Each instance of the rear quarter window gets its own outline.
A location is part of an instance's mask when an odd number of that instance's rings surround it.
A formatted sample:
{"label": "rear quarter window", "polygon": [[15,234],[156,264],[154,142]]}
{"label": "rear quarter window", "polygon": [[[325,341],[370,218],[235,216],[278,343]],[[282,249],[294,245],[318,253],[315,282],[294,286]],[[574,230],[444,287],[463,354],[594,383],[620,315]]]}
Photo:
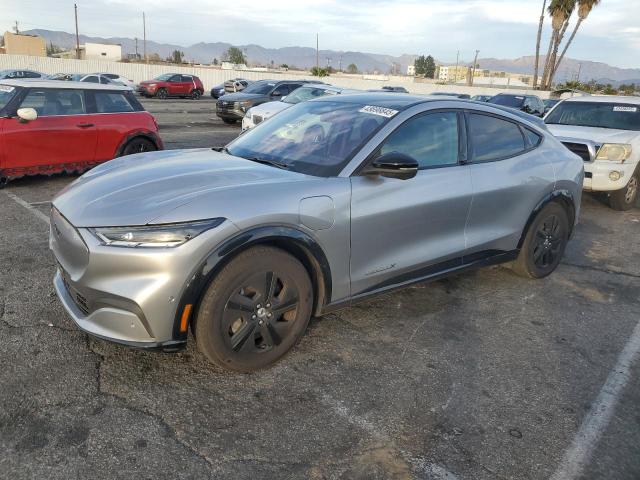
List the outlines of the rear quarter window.
{"label": "rear quarter window", "polygon": [[471,113],[468,117],[469,126],[468,127],[469,135],[472,147],[472,161],[477,162],[483,162],[497,160],[522,153],[526,148],[525,141],[520,128],[516,123],[493,116],[481,114]]}
{"label": "rear quarter window", "polygon": [[117,113],[132,112],[136,110],[124,92],[117,92],[95,91],[94,95],[97,113]]}

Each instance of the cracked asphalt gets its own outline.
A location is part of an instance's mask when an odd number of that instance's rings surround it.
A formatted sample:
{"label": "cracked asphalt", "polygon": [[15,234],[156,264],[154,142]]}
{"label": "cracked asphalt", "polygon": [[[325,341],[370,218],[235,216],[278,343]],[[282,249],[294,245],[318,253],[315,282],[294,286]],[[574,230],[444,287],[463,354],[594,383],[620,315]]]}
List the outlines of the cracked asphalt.
{"label": "cracked asphalt", "polygon": [[[314,321],[299,346],[272,369],[249,375],[230,373],[208,364],[192,343],[177,355],[138,351],[92,339],[78,331],[57,300],[51,282],[55,267],[48,249],[48,225],[27,208],[0,191],[0,478],[15,479],[221,479],[548,479],[555,472],[611,373],[619,367],[618,357],[628,343],[640,319],[640,208],[616,213],[594,196],[584,195],[580,222],[559,270],[542,281],[524,280],[502,267],[483,269],[384,295]],[[604,425],[578,479],[639,479],[640,475],[640,359],[632,363],[609,422]],[[211,99],[200,101],[145,101],[147,108],[156,115],[168,148],[224,145],[240,130],[217,121]],[[51,197],[75,177],[62,175],[20,179],[4,190],[47,214]]]}

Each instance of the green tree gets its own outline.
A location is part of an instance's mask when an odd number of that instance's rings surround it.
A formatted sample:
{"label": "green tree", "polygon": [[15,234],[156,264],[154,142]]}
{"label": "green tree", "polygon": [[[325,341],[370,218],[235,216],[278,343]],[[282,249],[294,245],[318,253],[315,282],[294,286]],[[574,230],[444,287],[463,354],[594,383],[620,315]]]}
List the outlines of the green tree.
{"label": "green tree", "polygon": [[313,76],[324,77],[329,75],[329,73],[327,69],[320,67],[314,67],[312,68],[311,69],[311,75]]}
{"label": "green tree", "polygon": [[424,65],[424,74],[426,78],[430,78],[433,79],[435,75],[436,67],[436,65],[434,59],[431,55],[429,55],[425,58]]}
{"label": "green tree", "polygon": [[172,63],[179,64],[183,63],[185,54],[183,52],[176,50],[174,50],[171,55],[167,60]]}
{"label": "green tree", "polygon": [[55,54],[63,52],[64,50],[51,42],[46,47],[46,52],[47,56],[52,56]]}
{"label": "green tree", "polygon": [[219,63],[218,59],[216,58],[214,58],[212,64],[214,65],[218,65]]}
{"label": "green tree", "polygon": [[225,53],[225,58],[230,62],[234,64],[245,64],[247,63],[242,50],[237,47],[230,47]]}
{"label": "green tree", "polygon": [[533,85],[534,89],[537,86],[539,69],[540,51],[541,36],[542,32],[545,15],[545,12],[547,0],[543,0],[543,4],[541,14],[539,21],[536,44],[535,62],[534,71]]}
{"label": "green tree", "polygon": [[415,74],[417,76],[424,76],[426,71],[426,59],[424,55],[420,55],[422,56],[417,57],[414,62]]}
{"label": "green tree", "polygon": [[282,69],[287,70],[289,69],[289,65],[285,63],[281,64],[280,67]]}
{"label": "green tree", "polygon": [[568,26],[571,15],[576,5],[576,0],[552,0],[547,10],[552,19],[552,33],[548,49],[541,85],[544,88],[550,88],[553,77],[553,72],[555,65],[555,61],[558,50]]}
{"label": "green tree", "polygon": [[350,74],[357,74],[359,70],[358,69],[357,65],[356,65],[353,63],[352,63],[348,65],[346,71]]}

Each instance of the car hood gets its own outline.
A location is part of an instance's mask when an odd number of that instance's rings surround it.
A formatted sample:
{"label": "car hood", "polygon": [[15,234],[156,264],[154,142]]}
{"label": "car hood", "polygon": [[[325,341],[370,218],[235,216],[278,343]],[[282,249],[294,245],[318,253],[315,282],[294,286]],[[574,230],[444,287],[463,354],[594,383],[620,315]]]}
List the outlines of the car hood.
{"label": "car hood", "polygon": [[246,93],[242,92],[237,92],[233,93],[227,93],[220,97],[220,100],[227,101],[235,101],[256,100],[262,100],[269,97],[267,95]]}
{"label": "car hood", "polygon": [[280,101],[272,101],[251,108],[250,111],[251,115],[259,115],[265,118],[269,118],[277,113],[286,109],[294,105],[292,104]]}
{"label": "car hood", "polygon": [[640,136],[640,132],[635,131],[611,129],[605,128],[587,127],[570,125],[548,124],[547,126],[549,130],[554,136],[565,139],[571,139],[592,141],[597,144],[608,143],[630,143]]}
{"label": "car hood", "polygon": [[[53,200],[53,204],[75,227],[119,226],[145,225],[153,222],[176,208],[187,205],[206,195],[224,190],[233,190],[231,199],[237,190],[246,191],[258,185],[293,182],[308,179],[306,175],[261,164],[208,149],[151,152],[123,157],[105,163],[88,172],[61,191]],[[198,220],[198,218],[185,218],[185,220]]]}

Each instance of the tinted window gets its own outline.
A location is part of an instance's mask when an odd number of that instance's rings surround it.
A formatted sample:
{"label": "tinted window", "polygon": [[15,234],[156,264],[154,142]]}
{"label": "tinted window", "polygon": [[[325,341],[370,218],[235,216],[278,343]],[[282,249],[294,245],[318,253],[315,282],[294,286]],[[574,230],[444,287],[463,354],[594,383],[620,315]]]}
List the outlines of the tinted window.
{"label": "tinted window", "polygon": [[0,85],[0,109],[4,108],[15,95],[17,93],[17,89],[15,87],[11,86],[4,85]]}
{"label": "tinted window", "polygon": [[488,103],[493,103],[499,105],[515,108],[521,108],[525,101],[525,96],[507,95],[501,95],[499,94],[490,99]]}
{"label": "tinted window", "polygon": [[469,114],[469,133],[473,148],[473,161],[487,161],[517,154],[525,149],[524,140],[523,136],[517,124],[491,116],[478,114]]}
{"label": "tinted window", "polygon": [[174,75],[168,80],[171,82],[181,82],[182,80],[182,79],[181,75]]}
{"label": "tinted window", "polygon": [[252,84],[247,87],[244,91],[246,93],[251,93],[260,94],[264,95],[269,94],[274,87],[276,83],[270,82],[259,81]]}
{"label": "tinted window", "polygon": [[100,83],[103,84],[109,84],[111,83],[109,79],[103,76],[101,76],[100,79]]}
{"label": "tinted window", "polygon": [[537,146],[540,142],[542,137],[527,128],[523,128],[524,133],[529,145],[527,146],[532,147],[533,147]]}
{"label": "tinted window", "polygon": [[193,77],[189,76],[181,75],[182,82],[191,82],[193,81]]}
{"label": "tinted window", "polygon": [[95,83],[99,83],[99,78],[96,76],[89,76],[82,80],[84,82]]}
{"label": "tinted window", "polygon": [[283,84],[276,87],[273,93],[275,94],[276,92],[280,95],[284,96],[289,94],[290,90],[289,86],[285,84]]}
{"label": "tinted window", "polygon": [[102,92],[98,91],[93,94],[95,95],[96,109],[97,113],[109,113],[128,112],[132,112],[135,110],[122,92]]}
{"label": "tinted window", "polygon": [[103,74],[103,76],[104,76],[111,79],[115,79],[119,78],[119,76],[115,74]]}
{"label": "tinted window", "polygon": [[640,131],[640,104],[611,103],[591,102],[572,102],[566,101],[557,105],[555,109],[549,113],[545,119],[546,124],[553,124],[570,125],[605,128],[627,130]]}
{"label": "tinted window", "polygon": [[419,116],[410,119],[389,135],[381,147],[380,154],[384,154],[396,151],[410,156],[416,160],[421,168],[456,164],[458,160],[458,121],[456,112],[438,112]]}
{"label": "tinted window", "polygon": [[86,113],[83,91],[79,90],[61,89],[32,89],[21,103],[20,108],[34,108],[40,116],[75,115]]}
{"label": "tinted window", "polygon": [[36,72],[26,71],[24,73],[25,78],[40,78],[41,76],[40,74]]}

